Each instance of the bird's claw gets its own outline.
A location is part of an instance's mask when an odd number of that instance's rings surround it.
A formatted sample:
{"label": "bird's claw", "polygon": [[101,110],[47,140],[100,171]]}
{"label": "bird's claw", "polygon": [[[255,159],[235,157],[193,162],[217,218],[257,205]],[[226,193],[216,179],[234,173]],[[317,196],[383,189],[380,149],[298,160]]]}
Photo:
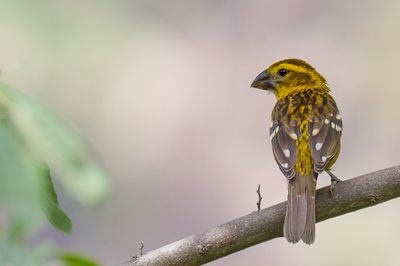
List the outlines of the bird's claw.
{"label": "bird's claw", "polygon": [[335,180],[331,179],[330,192],[330,193],[333,198],[334,189],[336,185],[336,184],[340,182],[340,180],[336,181],[338,180]]}
{"label": "bird's claw", "polygon": [[337,183],[341,182],[341,180],[330,171],[326,171],[329,175],[331,178],[330,193],[333,198],[334,189]]}

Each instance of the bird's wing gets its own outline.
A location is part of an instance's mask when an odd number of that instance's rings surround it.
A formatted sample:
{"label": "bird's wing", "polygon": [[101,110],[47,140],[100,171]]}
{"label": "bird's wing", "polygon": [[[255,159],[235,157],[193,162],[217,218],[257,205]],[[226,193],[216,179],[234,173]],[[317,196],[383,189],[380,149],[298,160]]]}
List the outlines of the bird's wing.
{"label": "bird's wing", "polygon": [[309,140],[309,145],[314,161],[314,170],[318,173],[320,173],[328,167],[330,162],[334,157],[336,153],[340,151],[340,139],[343,127],[341,117],[335,102],[332,97],[328,95],[326,100],[326,104],[318,108],[313,109],[309,122],[308,130]]}
{"label": "bird's wing", "polygon": [[299,127],[295,125],[290,125],[278,120],[273,119],[270,129],[270,137],[272,144],[273,152],[275,159],[284,175],[289,179],[291,179],[295,176],[295,172],[296,172],[294,167],[296,163],[297,154],[296,153],[296,139],[300,134]]}

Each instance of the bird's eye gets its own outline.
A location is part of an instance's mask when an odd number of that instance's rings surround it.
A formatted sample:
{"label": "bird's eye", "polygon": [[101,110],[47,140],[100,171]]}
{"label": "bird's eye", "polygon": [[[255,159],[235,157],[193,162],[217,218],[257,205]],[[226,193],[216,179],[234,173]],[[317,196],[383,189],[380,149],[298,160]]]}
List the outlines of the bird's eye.
{"label": "bird's eye", "polygon": [[284,76],[288,73],[288,70],[284,68],[278,70],[279,75],[283,77]]}

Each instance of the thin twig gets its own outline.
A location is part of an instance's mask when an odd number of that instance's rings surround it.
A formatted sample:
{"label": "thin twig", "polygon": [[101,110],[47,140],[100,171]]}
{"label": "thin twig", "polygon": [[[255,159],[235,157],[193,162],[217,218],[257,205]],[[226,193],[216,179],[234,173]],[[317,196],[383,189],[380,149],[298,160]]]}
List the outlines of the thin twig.
{"label": "thin twig", "polygon": [[259,183],[258,187],[257,191],[256,191],[258,195],[258,202],[256,203],[258,212],[261,208],[261,204],[262,198],[260,190],[260,185]]}
{"label": "thin twig", "polygon": [[121,264],[121,266],[128,266],[133,264],[131,263],[133,263],[141,256],[143,256],[144,243],[145,242],[141,241],[139,249],[139,254],[137,255],[133,255],[130,260],[127,261]]}
{"label": "thin twig", "polygon": [[[147,253],[130,262],[129,266],[138,265],[158,266],[186,265],[186,266],[203,264],[265,241],[283,236],[283,224],[287,203],[283,202],[273,206],[257,211],[201,233],[193,235]],[[354,178],[338,183],[333,196],[329,193],[329,187],[318,189],[316,197],[316,218],[318,222],[378,204],[400,196],[400,165]],[[340,223],[335,223],[338,229],[344,226]]]}
{"label": "thin twig", "polygon": [[143,256],[144,243],[145,242],[141,241],[141,246],[140,244],[139,252],[140,256]]}

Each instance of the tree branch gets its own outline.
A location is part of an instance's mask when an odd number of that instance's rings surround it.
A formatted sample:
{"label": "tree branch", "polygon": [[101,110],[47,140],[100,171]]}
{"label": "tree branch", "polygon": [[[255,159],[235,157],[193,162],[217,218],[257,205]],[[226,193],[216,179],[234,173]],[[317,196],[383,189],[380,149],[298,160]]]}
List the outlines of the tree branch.
{"label": "tree branch", "polygon": [[[200,265],[217,259],[262,242],[283,236],[282,230],[286,209],[286,201],[268,208],[254,212],[209,230],[205,232],[193,235],[137,257],[126,265],[137,265]],[[364,175],[338,183],[335,188],[335,192],[332,197],[329,192],[329,187],[322,188],[317,191],[316,208],[316,218],[318,222],[381,203],[400,196],[400,165]]]}

